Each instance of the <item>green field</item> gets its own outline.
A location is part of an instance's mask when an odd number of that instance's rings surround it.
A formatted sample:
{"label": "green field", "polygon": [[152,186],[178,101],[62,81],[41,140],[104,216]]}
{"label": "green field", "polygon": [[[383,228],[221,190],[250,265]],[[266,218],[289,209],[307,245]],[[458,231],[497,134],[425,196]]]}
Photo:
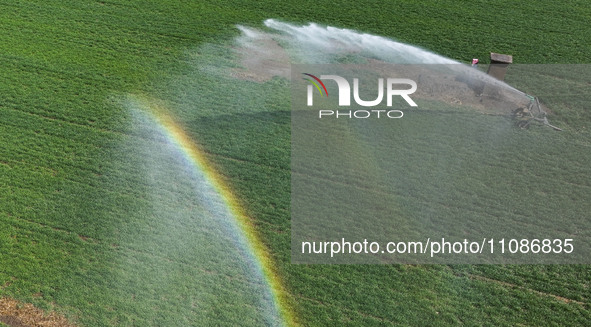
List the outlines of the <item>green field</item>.
{"label": "green field", "polygon": [[[310,22],[359,30],[417,45],[463,62],[488,57],[489,52],[512,53],[516,63],[591,63],[591,8],[586,1],[350,1],[336,6],[332,1],[66,1],[0,1],[0,297],[10,297],[61,313],[80,326],[258,326],[275,324],[256,305],[257,282],[240,275],[246,269],[226,251],[233,240],[222,235],[224,230],[195,224],[190,210],[203,211],[195,196],[194,182],[184,165],[163,149],[164,140],[125,103],[129,93],[162,102],[200,146],[242,205],[268,251],[285,291],[286,303],[301,326],[486,325],[551,325],[582,326],[591,324],[591,269],[585,265],[425,265],[294,265],[290,263],[290,93],[288,81],[276,78],[262,84],[233,79],[223,69],[238,65],[229,46],[238,33],[237,24],[263,29],[262,21],[271,18],[302,24]],[[569,107],[554,107],[551,121],[566,130],[560,134],[539,125],[526,130],[517,129],[509,118],[472,115],[413,119],[404,134],[409,146],[399,151],[409,160],[399,162],[411,169],[408,185],[419,180],[424,187],[407,190],[414,206],[428,212],[443,210],[452,215],[468,206],[471,214],[481,217],[559,214],[586,220],[591,204],[588,163],[591,158],[590,112],[585,102]],[[448,178],[468,190],[453,196],[459,208],[446,208],[430,200],[437,195],[415,164],[442,154],[433,149],[447,149],[489,164]],[[521,147],[533,147],[536,158],[503,156]],[[473,204],[471,195],[480,192],[507,195]],[[488,129],[481,139],[463,139],[467,120],[474,133]],[[549,206],[540,208],[529,202],[531,189]],[[515,171],[521,160],[533,160],[541,166]],[[489,137],[501,129],[506,142],[500,147]],[[513,188],[494,181],[516,177]],[[426,166],[436,172],[440,167],[433,161]],[[513,80],[516,86],[527,88],[526,81]],[[481,146],[490,147],[484,158]],[[473,183],[475,178],[491,190]]]}

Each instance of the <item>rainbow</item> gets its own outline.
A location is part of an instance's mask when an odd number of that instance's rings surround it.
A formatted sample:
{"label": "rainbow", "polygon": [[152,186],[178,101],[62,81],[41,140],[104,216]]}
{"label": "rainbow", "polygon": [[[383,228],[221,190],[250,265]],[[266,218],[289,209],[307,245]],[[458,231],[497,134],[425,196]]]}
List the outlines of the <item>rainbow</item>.
{"label": "rainbow", "polygon": [[308,78],[303,78],[303,79],[311,82],[317,88],[321,95],[323,95],[323,93],[318,84],[314,81],[315,79],[323,88],[325,92],[324,93],[325,96],[328,97],[328,93],[326,88],[323,82],[317,77],[311,74],[307,73],[303,73],[301,74],[309,76],[313,78],[314,80],[313,80]]}
{"label": "rainbow", "polygon": [[159,102],[143,97],[133,96],[134,100],[139,103],[162,129],[167,139],[178,147],[189,162],[204,175],[224,201],[226,206],[232,214],[235,223],[245,238],[249,251],[255,259],[271,292],[275,308],[284,326],[301,326],[296,320],[293,311],[288,303],[288,293],[285,289],[274,267],[274,263],[267,248],[260,239],[253,224],[242,208],[239,201],[219,174],[207,159],[203,151],[192,139]]}

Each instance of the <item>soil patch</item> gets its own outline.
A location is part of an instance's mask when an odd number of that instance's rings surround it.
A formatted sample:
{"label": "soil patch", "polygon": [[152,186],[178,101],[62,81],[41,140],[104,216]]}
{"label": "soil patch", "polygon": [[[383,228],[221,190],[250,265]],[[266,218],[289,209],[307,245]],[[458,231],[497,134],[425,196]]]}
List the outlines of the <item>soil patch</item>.
{"label": "soil patch", "polygon": [[283,77],[289,80],[290,76],[290,58],[287,52],[270,36],[262,33],[257,35],[248,41],[242,42],[239,46],[234,49],[240,58],[240,63],[242,68],[233,69],[231,73],[233,77],[260,83],[266,82],[276,76]]}
{"label": "soil patch", "polygon": [[65,317],[61,316],[54,312],[46,313],[42,310],[28,303],[22,303],[13,299],[7,298],[0,298],[0,322],[12,327],[74,327],[75,325],[70,323]]}

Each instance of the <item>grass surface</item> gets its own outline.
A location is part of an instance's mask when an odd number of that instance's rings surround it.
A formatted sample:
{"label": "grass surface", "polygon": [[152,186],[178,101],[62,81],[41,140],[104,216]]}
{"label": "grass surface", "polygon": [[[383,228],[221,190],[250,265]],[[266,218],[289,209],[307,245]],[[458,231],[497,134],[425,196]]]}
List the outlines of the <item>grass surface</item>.
{"label": "grass surface", "polygon": [[[588,266],[316,266],[290,265],[290,145],[289,90],[286,82],[278,79],[262,84],[234,80],[198,70],[204,65],[231,65],[232,53],[220,46],[238,34],[234,24],[258,26],[268,17],[303,23],[311,21],[393,37],[466,62],[474,57],[486,58],[489,51],[513,54],[517,63],[590,63],[589,41],[591,10],[585,1],[539,2],[377,1],[352,2],[335,6],[331,1],[224,1],[217,3],[166,1],[0,1],[0,68],[0,294],[58,311],[85,326],[261,325],[251,309],[231,304],[245,292],[235,270],[199,271],[195,253],[204,244],[187,233],[181,250],[165,231],[187,229],[161,217],[191,204],[184,199],[190,192],[165,179],[150,180],[145,174],[146,155],[137,149],[149,149],[160,144],[134,128],[132,115],[120,100],[127,93],[141,92],[165,100],[206,153],[241,200],[271,253],[302,326],[458,325],[587,325],[591,322],[589,287],[591,272]],[[538,150],[547,162],[577,163],[576,170],[560,172],[566,180],[588,181],[589,110],[580,106],[556,110],[554,122],[568,130],[557,136],[563,146]],[[552,197],[575,211],[588,208],[589,185],[570,186],[565,184],[551,190]],[[487,172],[477,173],[495,188],[496,175],[511,173],[501,158],[505,149],[492,147]],[[519,197],[509,199],[507,208],[492,213],[484,204],[476,215],[503,215],[510,211],[525,210]],[[444,143],[450,146],[466,142],[450,131]],[[521,130],[510,130],[518,147],[525,140]],[[544,191],[546,184],[528,180],[528,187]],[[550,131],[533,128],[530,134],[545,138]],[[198,294],[205,306],[193,305]],[[586,219],[585,211],[572,213]],[[451,122],[450,130],[464,122]],[[415,204],[421,206],[420,193]]]}

